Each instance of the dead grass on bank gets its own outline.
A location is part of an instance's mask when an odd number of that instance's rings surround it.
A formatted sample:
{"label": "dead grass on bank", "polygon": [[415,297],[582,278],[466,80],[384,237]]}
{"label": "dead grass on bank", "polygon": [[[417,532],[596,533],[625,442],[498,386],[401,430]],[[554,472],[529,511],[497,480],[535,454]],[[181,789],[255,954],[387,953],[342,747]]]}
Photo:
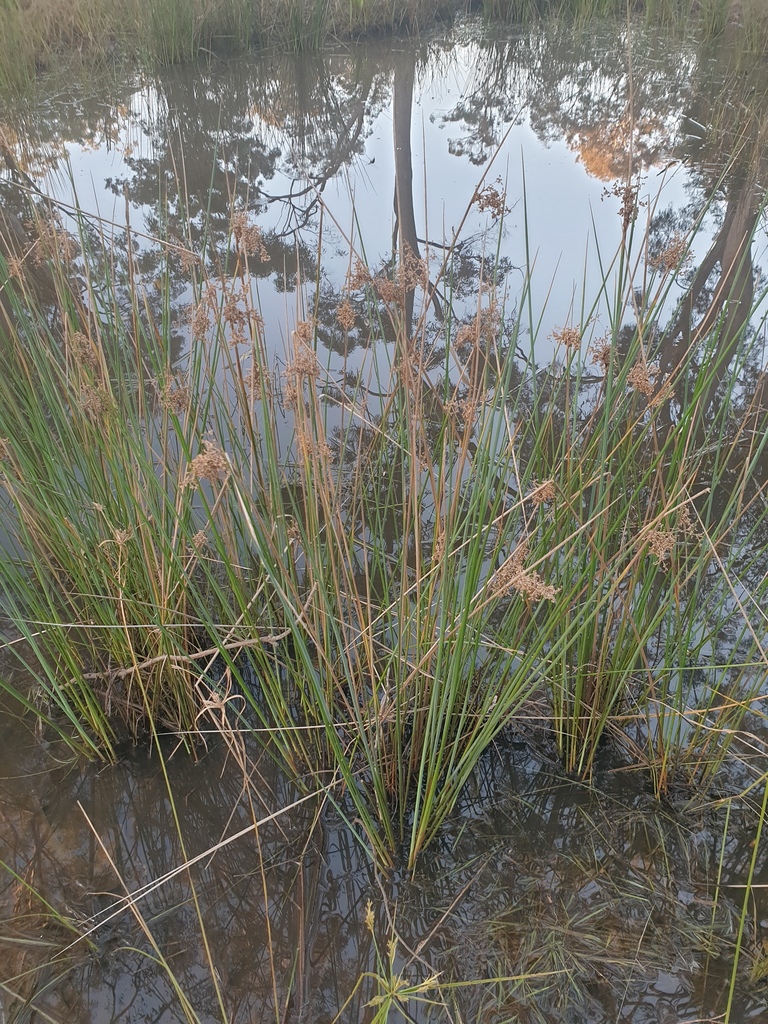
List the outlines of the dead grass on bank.
{"label": "dead grass on bank", "polygon": [[[595,17],[626,17],[625,0],[354,0],[283,0],[279,4],[260,0],[114,0],[7,0],[0,12],[0,92],[22,90],[33,81],[37,70],[77,53],[92,59],[112,59],[119,53],[140,53],[150,65],[179,63],[217,52],[240,51],[253,44],[271,43],[293,50],[316,48],[329,39],[358,37],[366,34],[430,28],[438,19],[478,10],[490,19],[524,23],[541,18],[559,18],[583,24]],[[652,23],[694,30],[704,38],[729,40],[737,51],[763,52],[768,44],[768,13],[762,0],[646,0],[633,8],[633,15]]]}
{"label": "dead grass on bank", "polygon": [[288,0],[275,4],[261,0],[129,0],[119,3],[114,0],[10,0],[0,12],[0,91],[22,89],[33,80],[36,71],[77,53],[92,59],[111,59],[122,53],[139,53],[150,64],[168,65],[219,52],[238,52],[253,44],[270,43],[292,50],[316,48],[328,39],[411,29],[431,25],[440,17],[452,15],[458,7],[454,0],[350,0]]}

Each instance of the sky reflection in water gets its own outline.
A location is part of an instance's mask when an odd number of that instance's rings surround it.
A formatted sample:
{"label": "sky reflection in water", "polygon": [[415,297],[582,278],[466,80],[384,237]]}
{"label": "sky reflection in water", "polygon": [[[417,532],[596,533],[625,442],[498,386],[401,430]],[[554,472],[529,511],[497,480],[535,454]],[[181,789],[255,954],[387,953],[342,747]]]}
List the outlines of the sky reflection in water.
{"label": "sky reflection in water", "polygon": [[[596,293],[601,259],[609,261],[621,239],[620,200],[605,190],[630,166],[641,178],[639,221],[670,208],[655,231],[687,230],[715,184],[721,188],[693,248],[694,267],[710,250],[730,206],[757,226],[750,253],[756,270],[764,261],[765,235],[753,189],[764,178],[763,157],[750,150],[721,182],[740,117],[746,139],[755,139],[768,107],[744,111],[738,92],[723,89],[723,67],[690,45],[639,32],[632,39],[634,110],[629,120],[626,30],[577,35],[557,28],[499,39],[472,22],[419,45],[397,40],[295,58],[269,54],[170,71],[154,80],[50,84],[34,106],[3,124],[18,167],[43,188],[116,226],[119,243],[128,205],[133,231],[168,237],[211,260],[225,259],[231,209],[247,209],[262,228],[267,257],[255,271],[267,339],[279,354],[293,324],[314,308],[317,282],[330,310],[340,299],[350,265],[349,238],[374,267],[391,258],[397,145],[410,138],[413,182],[409,193],[420,246],[436,255],[460,224],[467,266],[477,273],[500,245],[509,313],[516,311],[526,264],[526,231],[535,268],[531,307],[543,317],[536,357],[547,362],[555,349],[551,331],[583,319],[582,296]],[[232,1021],[330,1021],[349,996],[342,1021],[370,1020],[371,978],[354,991],[361,972],[377,970],[374,937],[365,925],[366,900],[373,901],[375,937],[383,956],[394,928],[402,938],[395,965],[417,983],[434,970],[473,980],[505,972],[565,972],[521,987],[510,983],[442,993],[450,1011],[411,999],[406,1008],[414,1019],[668,1024],[722,1013],[738,889],[712,896],[724,825],[723,811],[682,812],[682,800],[660,807],[648,798],[642,779],[610,772],[598,779],[599,795],[561,779],[546,759],[512,742],[487,755],[457,814],[413,878],[376,879],[346,826],[309,803],[228,847],[192,872],[225,1012]],[[129,890],[144,884],[300,795],[263,757],[256,785],[246,787],[232,757],[214,749],[197,764],[177,755],[168,768],[182,833],[179,837],[157,757],[131,750],[115,768],[61,767],[6,715],[0,749],[4,860],[78,922],[106,909],[124,890],[84,819],[86,811]],[[128,912],[96,932],[92,952],[81,944],[45,966],[31,940],[40,935],[38,907],[12,879],[5,879],[6,935],[2,975],[8,1019],[24,1019],[26,996],[55,1019],[94,1021],[180,1020],[176,994],[155,960]],[[188,878],[182,875],[150,895],[140,909],[201,1020],[221,1019]],[[749,865],[749,838],[732,819],[720,883],[736,886]],[[180,366],[189,341],[190,276],[171,261]],[[471,200],[483,174],[507,196],[503,229]],[[138,266],[150,296],[164,260],[148,238],[138,237]],[[733,1020],[766,1020],[764,988],[738,993]],[[0,182],[5,209],[23,211],[20,192],[7,174]],[[395,93],[409,97],[407,133],[398,135],[393,110]],[[46,953],[71,941],[59,924],[43,930]],[[477,296],[469,288],[459,301],[470,315]],[[316,265],[322,211],[322,272]],[[764,855],[755,881],[768,882]],[[765,904],[755,914],[768,927]]]}

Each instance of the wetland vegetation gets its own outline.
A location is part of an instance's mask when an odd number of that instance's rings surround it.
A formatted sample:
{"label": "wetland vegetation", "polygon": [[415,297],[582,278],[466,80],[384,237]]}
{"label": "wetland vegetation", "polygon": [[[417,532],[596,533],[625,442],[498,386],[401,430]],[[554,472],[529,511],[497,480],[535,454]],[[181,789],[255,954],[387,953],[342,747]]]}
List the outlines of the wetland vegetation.
{"label": "wetland vegetation", "polygon": [[[7,172],[0,184],[0,423],[3,512],[4,717],[5,1010],[9,1017],[200,1020],[762,1021],[766,1010],[766,729],[768,557],[764,143],[768,112],[764,51],[733,43],[748,7],[710,4],[699,13],[727,12],[695,38],[620,20],[579,32],[561,17],[502,33],[476,18],[415,41],[390,39],[294,57],[280,51],[119,78],[105,69],[71,92],[53,68],[38,103],[10,101],[0,131]],[[213,44],[209,28],[162,63]],[[578,217],[592,228],[573,245]]]}
{"label": "wetland vegetation", "polygon": [[39,69],[53,66],[78,53],[90,67],[95,60],[108,66],[123,55],[157,66],[246,50],[250,45],[275,45],[292,50],[315,50],[325,43],[405,30],[429,32],[436,21],[449,22],[468,13],[479,13],[492,22],[513,25],[537,23],[544,19],[582,27],[601,18],[630,17],[642,24],[689,31],[695,27],[698,36],[713,39],[736,36],[735,51],[762,52],[768,39],[768,13],[762,0],[281,0],[273,4],[261,0],[20,0],[4,0],[0,8],[0,90],[28,87]]}

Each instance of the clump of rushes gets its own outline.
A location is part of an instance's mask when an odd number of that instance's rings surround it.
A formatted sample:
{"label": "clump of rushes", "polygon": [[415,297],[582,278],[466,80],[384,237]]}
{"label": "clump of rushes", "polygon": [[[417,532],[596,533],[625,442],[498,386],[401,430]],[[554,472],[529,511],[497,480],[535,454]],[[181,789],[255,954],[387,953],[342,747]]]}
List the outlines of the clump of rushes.
{"label": "clump of rushes", "polygon": [[[752,335],[723,336],[724,317],[695,345],[660,364],[647,339],[665,344],[663,317],[674,275],[662,267],[649,275],[639,328],[630,262],[635,222],[627,223],[610,290],[606,282],[592,308],[553,334],[562,346],[546,371],[534,362],[537,323],[526,284],[516,320],[506,314],[491,278],[477,282],[477,312],[466,322],[427,323],[435,279],[451,298],[453,256],[434,269],[407,252],[389,279],[355,262],[345,295],[333,299],[329,319],[340,333],[371,323],[363,371],[339,385],[317,341],[318,319],[300,315],[279,371],[264,344],[264,323],[253,303],[247,265],[254,257],[245,224],[233,223],[228,278],[200,282],[188,355],[176,357],[169,300],[156,308],[128,269],[123,279],[80,224],[78,274],[61,257],[49,264],[56,302],[42,305],[21,269],[0,261],[4,316],[0,354],[0,434],[8,553],[0,568],[3,604],[14,626],[7,645],[33,674],[37,689],[19,696],[80,748],[111,758],[119,731],[171,729],[192,742],[199,719],[215,705],[222,730],[234,719],[269,730],[270,749],[311,786],[328,786],[363,830],[379,863],[390,863],[403,844],[409,865],[435,834],[487,746],[519,716],[544,718],[568,769],[587,777],[606,733],[620,741],[630,762],[648,767],[660,793],[674,774],[705,785],[718,768],[765,676],[765,576],[754,571],[765,551],[766,512],[756,472],[768,438],[765,410],[738,384]],[[515,357],[527,329],[532,343],[528,361]],[[416,290],[425,292],[421,314],[411,314]],[[724,380],[724,351],[739,364]],[[598,313],[608,332],[595,338]]]}

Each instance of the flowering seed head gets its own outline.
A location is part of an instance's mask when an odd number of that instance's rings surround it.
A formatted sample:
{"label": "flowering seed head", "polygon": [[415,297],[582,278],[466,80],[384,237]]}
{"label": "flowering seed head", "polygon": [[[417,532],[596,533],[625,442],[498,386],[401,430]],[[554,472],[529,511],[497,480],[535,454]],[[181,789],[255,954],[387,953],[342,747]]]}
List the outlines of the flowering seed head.
{"label": "flowering seed head", "polygon": [[293,361],[287,366],[285,371],[286,377],[292,377],[300,380],[304,378],[317,378],[320,374],[320,366],[316,353],[301,340],[300,343],[295,345]]}
{"label": "flowering seed head", "polygon": [[686,263],[689,257],[687,252],[688,244],[686,238],[678,233],[675,233],[669,243],[659,254],[649,257],[650,266],[667,274],[679,269]]}
{"label": "flowering seed head", "polygon": [[360,260],[356,260],[353,267],[352,271],[349,275],[348,280],[348,286],[351,291],[356,291],[371,283],[372,276],[369,270]]}
{"label": "flowering seed head", "polygon": [[493,218],[497,219],[511,210],[506,205],[506,193],[503,188],[503,181],[498,177],[495,184],[489,184],[476,190],[473,201],[481,212],[490,211]]}
{"label": "flowering seed head", "polygon": [[189,408],[191,401],[191,391],[188,385],[170,382],[159,388],[160,398],[160,402],[163,408],[172,413],[178,416],[185,412]]}
{"label": "flowering seed head", "polygon": [[185,480],[186,484],[191,485],[201,480],[215,481],[224,479],[229,475],[230,465],[226,455],[214,442],[204,440],[203,445],[204,451],[197,455],[192,461]]}
{"label": "flowering seed head", "polygon": [[556,490],[554,481],[550,479],[536,486],[532,492],[528,495],[528,499],[534,504],[539,506],[544,503],[554,501],[556,494]]}
{"label": "flowering seed head", "polygon": [[498,570],[494,577],[491,585],[494,595],[503,596],[514,590],[529,600],[534,601],[546,600],[553,601],[560,588],[556,588],[552,585],[545,584],[537,571],[524,568],[524,563],[528,553],[528,541],[522,540],[518,544],[514,551]]}
{"label": "flowering seed head", "polygon": [[176,252],[179,258],[182,270],[187,273],[199,264],[200,261],[198,256],[194,253],[187,249],[177,249]]}
{"label": "flowering seed head", "polygon": [[657,376],[660,368],[656,365],[646,365],[643,361],[639,361],[630,370],[627,375],[627,383],[635,390],[649,398],[653,395],[654,387],[653,378]]}
{"label": "flowering seed head", "polygon": [[191,547],[195,553],[199,553],[204,549],[207,544],[207,537],[204,530],[199,530],[191,539]]}
{"label": "flowering seed head", "polygon": [[82,332],[76,331],[67,335],[67,342],[72,356],[74,360],[78,365],[86,367],[93,371],[97,370],[100,362],[97,347],[93,340]]}
{"label": "flowering seed head", "polygon": [[95,420],[100,419],[106,415],[111,409],[113,405],[113,401],[111,395],[102,388],[89,385],[84,385],[80,392],[80,404],[81,408],[86,415]]}
{"label": "flowering seed head", "polygon": [[356,319],[354,310],[348,299],[345,299],[339,306],[336,311],[336,317],[338,322],[345,331],[349,331],[354,327]]}
{"label": "flowering seed head", "polygon": [[653,528],[643,532],[638,539],[638,547],[646,547],[649,552],[656,560],[658,564],[663,565],[668,561],[670,554],[674,547],[676,538],[674,532]]}
{"label": "flowering seed head", "polygon": [[258,255],[261,261],[266,263],[269,259],[269,255],[264,244],[261,228],[249,223],[247,214],[242,210],[234,214],[232,222],[232,231],[235,241],[235,245],[243,256]]}
{"label": "flowering seed head", "polygon": [[194,309],[191,319],[191,326],[193,338],[196,340],[202,339],[208,331],[210,325],[208,308],[206,303],[200,302]]}
{"label": "flowering seed head", "polygon": [[579,328],[570,326],[553,331],[551,337],[557,342],[563,345],[569,351],[577,351],[581,348],[582,334]]}
{"label": "flowering seed head", "polygon": [[602,367],[604,373],[608,373],[611,362],[613,350],[611,343],[605,339],[594,345],[590,351],[591,360],[593,363]]}

